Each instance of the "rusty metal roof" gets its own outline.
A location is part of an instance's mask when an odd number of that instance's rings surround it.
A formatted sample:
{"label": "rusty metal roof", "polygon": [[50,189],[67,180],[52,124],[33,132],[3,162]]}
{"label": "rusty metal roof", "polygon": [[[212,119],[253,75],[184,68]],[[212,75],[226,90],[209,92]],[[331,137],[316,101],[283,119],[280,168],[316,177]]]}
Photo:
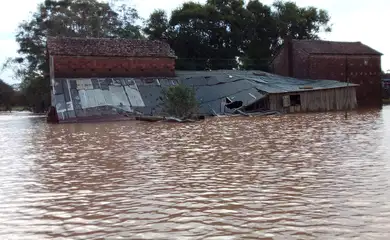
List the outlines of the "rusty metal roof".
{"label": "rusty metal roof", "polygon": [[366,45],[360,42],[339,42],[333,41],[311,40],[293,40],[293,46],[295,49],[299,49],[307,53],[312,54],[332,54],[353,55],[381,55],[383,54]]}
{"label": "rusty metal roof", "polygon": [[175,54],[174,52],[167,43],[160,41],[138,40],[111,38],[80,38],[58,37],[49,37],[47,40],[47,47],[50,55],[75,56],[93,56],[116,57],[164,57],[175,58]]}

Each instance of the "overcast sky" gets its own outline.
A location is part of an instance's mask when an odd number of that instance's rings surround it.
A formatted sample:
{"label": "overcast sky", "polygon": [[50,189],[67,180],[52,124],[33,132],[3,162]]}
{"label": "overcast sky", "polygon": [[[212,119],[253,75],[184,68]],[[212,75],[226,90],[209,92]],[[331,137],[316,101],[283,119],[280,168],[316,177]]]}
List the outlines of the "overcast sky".
{"label": "overcast sky", "polygon": [[[390,35],[386,24],[390,22],[390,13],[389,15],[390,4],[390,0],[373,0],[369,1],[365,0],[296,0],[295,2],[300,6],[309,6],[309,5],[328,10],[333,26],[333,32],[321,35],[323,39],[338,41],[360,41],[383,53],[382,62],[382,67],[384,71],[390,69],[390,47],[389,40]],[[18,46],[14,39],[15,31],[19,23],[30,16],[30,13],[35,11],[37,4],[44,0],[14,0],[10,1],[0,0],[0,63],[4,62],[7,57],[12,57],[17,55]],[[141,17],[146,18],[155,9],[163,9],[170,11],[178,6],[186,0],[131,0],[127,1],[132,4],[138,10]],[[0,78],[9,83],[17,83],[12,79],[10,71],[6,71],[0,74]],[[271,4],[274,0],[262,0],[262,3]],[[201,0],[198,2],[203,2],[206,0]]]}

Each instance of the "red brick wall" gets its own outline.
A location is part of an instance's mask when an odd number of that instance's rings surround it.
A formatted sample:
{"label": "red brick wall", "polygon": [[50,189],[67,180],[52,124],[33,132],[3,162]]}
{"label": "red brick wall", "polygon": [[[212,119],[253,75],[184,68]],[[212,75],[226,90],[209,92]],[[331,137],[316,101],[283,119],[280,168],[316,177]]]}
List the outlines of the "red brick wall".
{"label": "red brick wall", "polygon": [[362,106],[382,106],[382,91],[381,68],[381,56],[355,57],[348,57],[348,69],[350,82],[352,82],[360,85],[357,89],[357,93],[358,103]]}
{"label": "red brick wall", "polygon": [[309,78],[309,65],[310,63],[309,54],[306,53],[300,50],[294,49],[293,50],[293,76],[291,77],[301,78],[306,79],[304,78]]}
{"label": "red brick wall", "polygon": [[349,76],[349,82],[361,85],[357,89],[357,98],[359,106],[381,106],[382,102],[381,97],[381,60],[380,56],[345,56],[339,55],[340,56],[330,55],[312,55],[309,60],[310,64],[309,78],[314,79],[325,79],[342,81],[346,82]]}
{"label": "red brick wall", "polygon": [[171,58],[135,58],[113,57],[84,57],[62,56],[54,56],[54,74],[56,78],[67,77],[71,78],[88,77],[170,77],[175,76],[175,60]]}
{"label": "red brick wall", "polygon": [[331,55],[332,56],[321,55],[311,55],[309,58],[309,73],[308,77],[312,79],[325,79],[332,80],[345,81],[346,79],[345,73],[346,73],[346,56],[337,56]]}
{"label": "red brick wall", "polygon": [[[347,77],[349,77],[349,81],[360,85],[357,89],[357,98],[359,106],[376,106],[380,107],[382,105],[381,94],[381,56],[366,56],[330,55],[309,55],[299,50],[293,49],[293,77],[299,78],[318,79],[323,79],[343,81],[347,81]],[[272,63],[273,72],[283,76],[288,76],[288,63],[287,52],[284,48]]]}
{"label": "red brick wall", "polygon": [[[299,78],[307,78],[308,74],[308,54],[299,50],[293,48],[292,51],[293,55],[292,59],[293,63],[293,76]],[[283,47],[279,53],[274,59],[272,63],[272,69],[273,73],[283,76],[289,76],[288,63],[288,52],[287,47]]]}
{"label": "red brick wall", "polygon": [[273,59],[271,67],[273,73],[283,76],[288,76],[288,69],[287,48],[283,47],[276,57]]}

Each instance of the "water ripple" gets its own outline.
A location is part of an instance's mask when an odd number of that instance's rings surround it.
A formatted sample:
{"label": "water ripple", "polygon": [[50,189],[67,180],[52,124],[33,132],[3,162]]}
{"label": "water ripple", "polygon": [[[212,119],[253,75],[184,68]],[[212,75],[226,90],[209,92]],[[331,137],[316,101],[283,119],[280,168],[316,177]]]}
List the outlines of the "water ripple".
{"label": "water ripple", "polygon": [[114,123],[47,125],[43,118],[25,114],[0,114],[0,183],[0,239],[355,239],[390,239],[390,162],[388,156],[390,137],[390,108],[386,107],[381,111],[353,112],[346,121],[342,113],[294,115],[259,118],[214,118],[201,123],[184,125],[176,124],[128,122]]}

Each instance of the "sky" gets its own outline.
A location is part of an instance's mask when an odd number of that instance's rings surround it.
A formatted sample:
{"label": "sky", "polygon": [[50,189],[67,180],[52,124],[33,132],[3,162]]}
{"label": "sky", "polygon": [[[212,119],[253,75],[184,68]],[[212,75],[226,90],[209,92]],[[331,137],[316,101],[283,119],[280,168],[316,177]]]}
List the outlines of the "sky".
{"label": "sky", "polygon": [[[359,41],[375,49],[384,54],[382,57],[382,69],[385,71],[390,70],[390,44],[388,43],[390,38],[390,31],[386,31],[386,23],[390,22],[390,13],[389,15],[390,4],[390,0],[373,0],[369,1],[365,0],[294,0],[300,6],[312,6],[327,10],[331,16],[332,32],[321,34],[321,39],[336,41]],[[0,65],[8,58],[17,56],[18,45],[15,41],[15,34],[18,24],[29,17],[31,13],[36,11],[38,3],[44,0],[15,0],[9,1],[1,0],[0,5],[0,44]],[[187,0],[129,0],[127,2],[137,9],[141,17],[146,19],[154,9],[163,9],[169,12]],[[6,82],[12,84],[19,82],[12,78],[12,71],[1,71],[0,78]],[[272,4],[275,0],[259,0],[263,3],[268,4]],[[199,2],[205,2],[205,0],[199,0]]]}

